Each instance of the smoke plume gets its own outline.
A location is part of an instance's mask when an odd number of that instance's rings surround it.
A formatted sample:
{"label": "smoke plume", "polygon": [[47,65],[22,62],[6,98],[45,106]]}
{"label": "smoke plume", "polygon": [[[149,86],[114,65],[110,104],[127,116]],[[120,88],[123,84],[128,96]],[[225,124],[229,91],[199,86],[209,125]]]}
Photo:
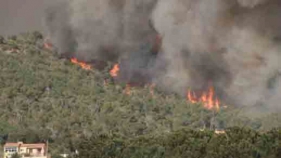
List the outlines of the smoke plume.
{"label": "smoke plume", "polygon": [[86,61],[89,60],[117,60],[118,57],[123,56],[120,54],[126,54],[137,50],[143,44],[150,42],[155,33],[149,21],[149,19],[155,0],[130,1],[128,0],[95,0],[91,1],[85,0],[72,0],[68,1],[65,1],[52,7],[47,11],[46,24],[51,40],[57,44],[58,52],[63,53],[76,53],[75,55]]}
{"label": "smoke plume", "polygon": [[[272,109],[279,108],[278,99],[281,94],[281,62],[280,35],[281,25],[279,21],[281,17],[281,2],[277,0],[162,0],[144,0],[140,1],[118,0],[70,0],[52,7],[47,11],[46,26],[50,37],[57,47],[59,53],[69,56],[75,56],[86,61],[94,60],[109,61],[123,61],[123,78],[138,81],[143,78],[148,82],[154,82],[163,90],[175,92],[184,95],[188,88],[200,91],[212,84],[215,88],[217,95],[227,103],[242,106],[257,106],[264,105]],[[154,45],[157,33],[162,37],[162,45],[157,55],[148,47]],[[142,75],[134,75],[136,72]]]}

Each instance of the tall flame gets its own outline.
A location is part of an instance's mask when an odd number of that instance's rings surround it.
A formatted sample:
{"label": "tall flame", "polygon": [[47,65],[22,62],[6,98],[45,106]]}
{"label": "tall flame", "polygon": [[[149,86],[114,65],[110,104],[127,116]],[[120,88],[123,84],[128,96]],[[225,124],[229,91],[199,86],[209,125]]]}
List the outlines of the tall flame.
{"label": "tall flame", "polygon": [[91,69],[91,65],[87,64],[84,62],[79,61],[75,58],[71,58],[71,62],[77,65],[78,65],[82,68],[86,70],[90,70]]}
{"label": "tall flame", "polygon": [[203,92],[200,97],[197,97],[195,93],[196,92],[194,92],[190,90],[188,90],[187,95],[187,100],[191,102],[192,103],[196,103],[200,102],[203,103],[204,107],[208,109],[219,109],[220,103],[218,99],[216,98],[215,97],[214,92],[214,88],[211,86],[210,86],[207,92]]}
{"label": "tall flame", "polygon": [[116,63],[110,71],[110,75],[113,77],[117,77],[118,75],[118,73],[120,69],[119,70],[119,65],[117,64]]}

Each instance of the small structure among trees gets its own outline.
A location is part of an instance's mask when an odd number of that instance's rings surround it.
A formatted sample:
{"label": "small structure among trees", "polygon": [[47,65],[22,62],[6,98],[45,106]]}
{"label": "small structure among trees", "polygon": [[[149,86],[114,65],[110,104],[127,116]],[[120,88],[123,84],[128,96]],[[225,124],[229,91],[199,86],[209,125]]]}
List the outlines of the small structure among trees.
{"label": "small structure among trees", "polygon": [[48,146],[48,145],[44,143],[30,144],[26,144],[22,142],[18,142],[16,143],[6,143],[4,146],[4,158],[22,157],[23,158],[47,158]]}

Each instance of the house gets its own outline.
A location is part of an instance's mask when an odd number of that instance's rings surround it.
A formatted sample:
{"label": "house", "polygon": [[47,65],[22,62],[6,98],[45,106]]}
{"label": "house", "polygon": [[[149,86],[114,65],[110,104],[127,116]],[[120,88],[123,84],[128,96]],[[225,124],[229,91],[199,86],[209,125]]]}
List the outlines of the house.
{"label": "house", "polygon": [[47,145],[43,143],[33,144],[26,144],[22,142],[17,142],[19,143],[6,143],[4,146],[4,158],[10,158],[13,154],[17,153],[19,155],[23,158],[47,158]]}

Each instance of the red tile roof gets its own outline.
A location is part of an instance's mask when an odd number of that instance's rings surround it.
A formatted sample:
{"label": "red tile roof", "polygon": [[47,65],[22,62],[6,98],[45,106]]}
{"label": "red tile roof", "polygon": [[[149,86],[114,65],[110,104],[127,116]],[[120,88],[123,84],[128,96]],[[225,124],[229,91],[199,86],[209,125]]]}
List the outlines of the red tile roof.
{"label": "red tile roof", "polygon": [[36,144],[22,144],[21,147],[34,148],[44,148],[45,146],[45,144],[43,143],[40,143]]}
{"label": "red tile roof", "polygon": [[3,146],[6,147],[18,147],[19,144],[17,143],[7,143]]}
{"label": "red tile roof", "polygon": [[20,145],[20,147],[35,148],[44,148],[46,145],[44,143],[32,144],[17,143],[7,143],[3,146],[6,147],[19,147]]}

